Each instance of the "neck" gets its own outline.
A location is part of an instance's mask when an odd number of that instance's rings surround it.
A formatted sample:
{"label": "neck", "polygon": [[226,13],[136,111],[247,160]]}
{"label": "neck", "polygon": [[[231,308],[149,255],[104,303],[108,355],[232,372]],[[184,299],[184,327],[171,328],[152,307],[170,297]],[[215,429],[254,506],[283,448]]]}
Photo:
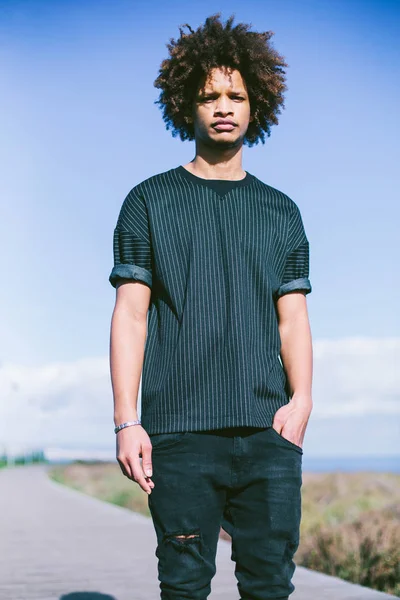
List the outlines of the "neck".
{"label": "neck", "polygon": [[196,151],[195,158],[184,167],[195,175],[207,179],[220,179],[239,180],[244,178],[247,175],[242,166],[242,145],[238,148],[230,148],[216,153],[214,149],[203,147],[196,142]]}

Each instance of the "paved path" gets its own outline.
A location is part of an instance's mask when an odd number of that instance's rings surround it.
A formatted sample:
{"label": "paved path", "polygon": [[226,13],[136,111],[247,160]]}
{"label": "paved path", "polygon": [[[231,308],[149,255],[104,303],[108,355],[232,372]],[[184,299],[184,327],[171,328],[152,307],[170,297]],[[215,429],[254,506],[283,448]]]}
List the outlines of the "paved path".
{"label": "paved path", "polygon": [[[49,479],[44,464],[0,470],[0,600],[158,600],[160,595],[155,552],[156,536],[150,519],[128,510],[96,499],[68,488]],[[297,566],[293,580],[296,589],[289,600],[373,600],[394,599],[392,595],[384,594]],[[217,573],[213,579],[210,600],[238,600],[238,595],[234,573],[234,563],[230,560],[231,547],[229,542],[219,539],[217,556]]]}

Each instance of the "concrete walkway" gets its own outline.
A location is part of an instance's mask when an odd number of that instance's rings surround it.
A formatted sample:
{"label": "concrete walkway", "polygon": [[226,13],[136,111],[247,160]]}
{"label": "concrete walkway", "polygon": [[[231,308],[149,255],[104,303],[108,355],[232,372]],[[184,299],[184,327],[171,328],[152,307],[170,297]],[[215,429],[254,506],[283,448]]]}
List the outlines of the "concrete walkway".
{"label": "concrete walkway", "polygon": [[[48,478],[46,465],[33,465],[0,470],[0,600],[156,600],[160,598],[159,582],[157,577],[156,538],[151,519],[91,497],[54,482]],[[374,600],[393,599],[394,596],[378,592],[297,566],[293,580],[296,589],[289,600]],[[212,582],[211,600],[237,600],[239,596],[234,575],[234,564],[230,558],[231,549],[229,541],[219,540],[217,556],[217,573]]]}

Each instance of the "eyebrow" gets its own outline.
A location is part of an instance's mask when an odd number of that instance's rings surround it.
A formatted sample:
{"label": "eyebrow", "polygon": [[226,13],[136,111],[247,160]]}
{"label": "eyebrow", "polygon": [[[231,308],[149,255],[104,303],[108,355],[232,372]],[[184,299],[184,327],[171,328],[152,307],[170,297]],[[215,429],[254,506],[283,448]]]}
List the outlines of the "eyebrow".
{"label": "eyebrow", "polygon": [[[214,90],[206,90],[208,91],[199,92],[199,95],[210,95],[217,94],[218,92]],[[233,90],[229,90],[229,93],[236,95],[246,94],[245,90],[235,90],[231,89]]]}

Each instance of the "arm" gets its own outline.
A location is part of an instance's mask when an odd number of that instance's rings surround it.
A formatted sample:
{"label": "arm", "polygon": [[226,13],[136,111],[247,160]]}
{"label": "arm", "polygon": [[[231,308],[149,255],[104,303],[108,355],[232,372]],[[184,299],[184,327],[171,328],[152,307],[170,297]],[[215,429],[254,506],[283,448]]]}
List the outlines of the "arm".
{"label": "arm", "polygon": [[123,284],[117,283],[116,300],[111,323],[110,346],[110,367],[114,401],[114,422],[116,426],[124,422],[138,419],[137,402],[144,355],[144,349],[147,332],[147,314],[150,301],[151,291],[149,287],[139,282],[129,281]]}
{"label": "arm", "polygon": [[281,297],[277,302],[279,329],[281,340],[281,355],[283,364],[288,377],[290,389],[290,395],[293,396],[304,398],[304,401],[311,401],[312,391],[312,360],[313,362],[311,332],[308,315],[307,303],[305,294],[292,292]]}
{"label": "arm", "polygon": [[297,205],[294,205],[288,224],[285,264],[280,285],[275,294],[278,324],[281,341],[281,358],[288,380],[291,398],[288,404],[283,406],[275,413],[273,425],[276,430],[289,440],[301,447],[307,424],[312,408],[312,344],[311,333],[308,315],[306,295],[312,291],[309,275],[309,243],[305,232],[301,215]]}
{"label": "arm", "polygon": [[288,293],[280,297],[277,302],[277,307],[281,345],[281,357],[289,382],[291,399],[289,404],[283,406],[275,413],[273,425],[283,436],[301,447],[312,408],[312,374],[313,364],[312,341],[307,306],[306,295],[300,291]]}
{"label": "arm", "polygon": [[[114,422],[116,426],[124,422],[138,419],[137,408],[137,401],[144,356],[144,350],[147,332],[147,314],[150,301],[151,291],[148,286],[138,281],[128,281],[124,283],[116,283],[116,300],[111,323],[110,346],[110,367],[114,401]],[[149,494],[155,485],[151,480],[151,442],[148,435],[140,424],[122,429],[116,434],[117,460],[124,475],[135,481]],[[142,455],[142,467],[139,461]],[[146,471],[150,468],[150,474]]]}
{"label": "arm", "polygon": [[[112,317],[110,339],[110,366],[114,403],[114,422],[116,426],[125,422],[138,419],[137,402],[144,357],[144,352],[147,333],[147,316],[151,300],[152,276],[151,243],[150,239],[148,217],[144,200],[136,187],[127,196],[121,208],[113,238],[114,264],[108,280],[116,290],[116,301]],[[134,425],[122,429],[116,433],[117,459],[124,475],[138,483],[149,494],[154,484],[150,479],[151,475],[151,442],[147,433],[141,425]]]}

